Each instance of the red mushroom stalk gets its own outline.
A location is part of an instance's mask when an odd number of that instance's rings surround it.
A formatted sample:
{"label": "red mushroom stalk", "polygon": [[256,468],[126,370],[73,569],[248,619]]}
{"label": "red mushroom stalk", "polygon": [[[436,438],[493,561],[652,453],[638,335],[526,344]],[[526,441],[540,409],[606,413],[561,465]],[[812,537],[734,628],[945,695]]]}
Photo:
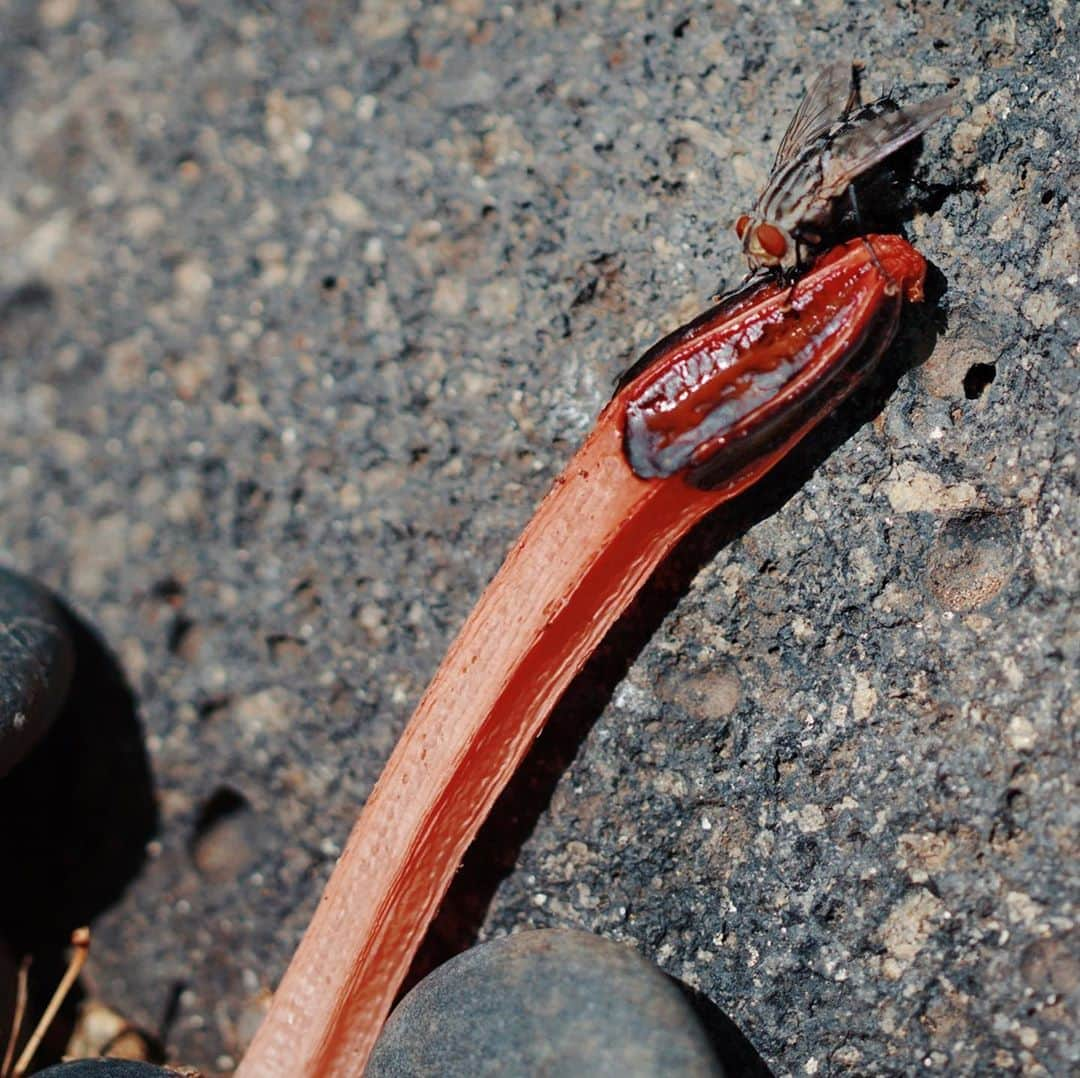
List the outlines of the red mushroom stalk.
{"label": "red mushroom stalk", "polygon": [[879,236],[851,242],[825,255],[794,287],[769,281],[714,309],[659,344],[601,413],[589,437],[558,478],[454,641],[387,763],[355,827],[260,1029],[236,1073],[241,1078],[328,1078],[360,1075],[404,977],[469,844],[568,685],[659,563],[698,520],[760,479],[858,384],[893,338],[902,299],[921,300],[925,261],[899,236]]}

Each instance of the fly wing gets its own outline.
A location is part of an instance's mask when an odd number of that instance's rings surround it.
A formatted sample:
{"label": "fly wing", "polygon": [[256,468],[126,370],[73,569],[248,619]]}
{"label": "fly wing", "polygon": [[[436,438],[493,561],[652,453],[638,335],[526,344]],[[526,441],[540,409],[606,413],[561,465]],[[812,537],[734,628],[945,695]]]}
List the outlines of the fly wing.
{"label": "fly wing", "polygon": [[824,201],[839,197],[855,178],[878,164],[909,142],[917,138],[948,110],[955,100],[955,94],[945,93],[909,107],[881,114],[862,124],[855,124],[835,137],[824,156],[822,180],[818,194]]}
{"label": "fly wing", "polygon": [[859,102],[853,67],[851,61],[836,61],[825,69],[811,85],[788,127],[778,148],[772,171],[776,171],[800,152],[803,147],[825,132],[837,121],[844,117]]}

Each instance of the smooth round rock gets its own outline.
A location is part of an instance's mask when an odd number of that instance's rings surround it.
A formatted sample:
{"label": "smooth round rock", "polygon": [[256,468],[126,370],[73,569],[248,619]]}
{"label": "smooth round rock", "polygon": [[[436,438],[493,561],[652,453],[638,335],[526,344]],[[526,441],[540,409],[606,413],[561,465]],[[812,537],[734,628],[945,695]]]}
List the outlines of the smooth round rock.
{"label": "smooth round rock", "polygon": [[127,1060],[116,1058],[92,1058],[72,1061],[51,1066],[34,1073],[34,1078],[183,1078],[182,1073],[177,1071],[144,1062]]}
{"label": "smooth round rock", "polygon": [[64,702],[74,667],[74,651],[63,611],[47,590],[26,577],[6,569],[0,569],[0,778],[18,763],[49,728]]}
{"label": "smooth round rock", "polygon": [[577,930],[529,931],[478,946],[443,964],[415,987],[394,1011],[376,1045],[366,1073],[369,1078],[416,1078],[420,1076],[456,1076],[566,1074],[628,1078],[652,1076],[721,1076],[725,1074],[700,1018],[676,982],[628,947]]}

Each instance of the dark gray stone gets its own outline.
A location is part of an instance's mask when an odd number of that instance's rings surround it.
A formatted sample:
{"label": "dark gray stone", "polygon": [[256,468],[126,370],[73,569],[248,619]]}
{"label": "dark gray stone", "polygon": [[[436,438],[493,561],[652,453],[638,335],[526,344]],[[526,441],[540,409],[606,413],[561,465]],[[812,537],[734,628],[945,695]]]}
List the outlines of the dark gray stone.
{"label": "dark gray stone", "polygon": [[552,930],[521,933],[477,946],[442,965],[415,987],[398,1006],[378,1041],[366,1072],[370,1078],[464,1078],[474,1076],[590,1075],[596,1078],[666,1078],[673,1075],[701,1078],[725,1074],[697,1012],[673,980],[629,947],[581,931]]}
{"label": "dark gray stone", "polygon": [[66,698],[74,665],[74,651],[64,614],[49,592],[25,576],[0,567],[0,778],[19,762],[48,729]]}

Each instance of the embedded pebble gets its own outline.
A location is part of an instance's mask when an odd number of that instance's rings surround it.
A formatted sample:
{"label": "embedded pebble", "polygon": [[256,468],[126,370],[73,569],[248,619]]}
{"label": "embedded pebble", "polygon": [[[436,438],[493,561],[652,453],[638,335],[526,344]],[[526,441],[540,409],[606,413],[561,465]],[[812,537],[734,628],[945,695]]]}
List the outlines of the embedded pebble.
{"label": "embedded pebble", "polygon": [[64,702],[74,666],[74,653],[63,611],[46,590],[28,578],[9,570],[0,569],[0,778],[16,765],[48,729]]}
{"label": "embedded pebble", "polygon": [[366,1072],[370,1078],[400,1078],[424,1075],[521,1075],[546,1074],[723,1076],[727,1072],[719,1060],[702,1022],[675,981],[627,946],[576,930],[529,931],[474,947],[439,967],[407,995],[389,1020],[377,1044]]}
{"label": "embedded pebble", "polygon": [[1003,514],[975,513],[963,514],[948,521],[942,528],[927,556],[927,582],[930,591],[944,609],[956,611],[968,611],[987,604],[1005,588],[1013,574],[1019,558],[1016,552],[1012,522]]}

